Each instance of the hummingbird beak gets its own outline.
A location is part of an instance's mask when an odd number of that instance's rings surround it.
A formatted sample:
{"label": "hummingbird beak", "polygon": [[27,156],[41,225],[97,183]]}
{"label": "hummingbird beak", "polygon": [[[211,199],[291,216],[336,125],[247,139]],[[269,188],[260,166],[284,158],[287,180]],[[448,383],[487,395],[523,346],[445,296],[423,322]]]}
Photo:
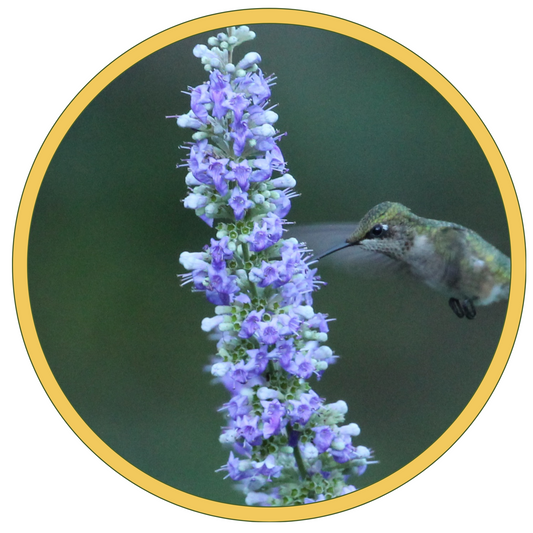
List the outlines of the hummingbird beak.
{"label": "hummingbird beak", "polygon": [[314,259],[319,260],[331,254],[340,250],[354,245],[358,243],[355,242],[347,242],[340,245],[338,245],[332,248],[321,254]]}

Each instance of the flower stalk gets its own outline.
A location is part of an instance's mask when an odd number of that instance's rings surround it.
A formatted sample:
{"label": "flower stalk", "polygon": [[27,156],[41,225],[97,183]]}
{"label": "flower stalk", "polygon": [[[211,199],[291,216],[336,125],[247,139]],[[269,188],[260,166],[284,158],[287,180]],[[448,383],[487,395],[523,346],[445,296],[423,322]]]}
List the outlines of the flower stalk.
{"label": "flower stalk", "polygon": [[319,379],[336,357],[327,345],[329,320],[326,315],[314,312],[312,294],[321,284],[308,249],[295,239],[283,237],[296,181],[289,173],[278,143],[283,135],[274,126],[279,117],[269,104],[275,77],[265,77],[259,66],[262,57],[250,51],[236,65],[233,58],[236,46],[255,38],[255,33],[244,25],[209,38],[208,45],[197,45],[193,51],[209,74],[208,82],[189,89],[191,108],[188,113],[174,116],[179,126],[194,130],[186,159],[188,192],[183,205],[216,230],[216,237],[200,252],[182,252],[180,262],[189,272],[181,276],[184,284],[191,284],[194,291],[203,293],[215,307],[214,316],[202,320],[202,329],[216,337],[217,351],[210,368],[212,375],[227,388],[232,398],[220,408],[226,419],[219,441],[231,448],[227,463],[219,469],[234,481],[249,505],[294,505],[329,499],[356,490],[350,481],[353,475],[361,475],[372,460],[372,452],[364,446],[354,446],[351,439],[359,435],[359,427],[354,423],[345,424],[346,403],[342,401],[328,404],[313,391],[309,379]]}

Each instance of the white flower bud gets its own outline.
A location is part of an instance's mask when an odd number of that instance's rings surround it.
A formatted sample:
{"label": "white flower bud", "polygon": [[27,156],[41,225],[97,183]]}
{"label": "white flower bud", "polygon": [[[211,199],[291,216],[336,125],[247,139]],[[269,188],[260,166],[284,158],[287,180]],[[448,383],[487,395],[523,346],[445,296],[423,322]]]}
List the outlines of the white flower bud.
{"label": "white flower bud", "polygon": [[277,113],[271,110],[269,110],[264,112],[263,117],[266,122],[270,124],[274,124],[278,119],[279,118]]}
{"label": "white flower bud", "polygon": [[343,440],[335,438],[332,442],[331,444],[331,448],[338,451],[342,451],[346,446],[346,444]]}
{"label": "white flower bud", "polygon": [[267,400],[278,399],[279,397],[279,393],[277,390],[266,388],[268,387],[262,387],[258,389],[257,393],[257,397],[261,400]]}
{"label": "white flower bud", "polygon": [[315,314],[312,306],[308,305],[302,305],[304,306],[299,306],[295,308],[294,307],[294,311],[305,319],[307,320],[311,319],[314,315]]}
{"label": "white flower bud", "polygon": [[177,119],[177,123],[179,127],[185,128],[189,128],[198,130],[204,126],[204,124],[194,116],[191,116],[191,110],[188,114],[180,115]]}
{"label": "white flower bud", "polygon": [[209,51],[207,46],[202,44],[197,44],[193,49],[193,55],[198,58],[203,58],[204,55]]}
{"label": "white flower bud", "polygon": [[233,429],[226,431],[219,436],[219,442],[222,444],[230,444],[234,443],[237,439],[238,435],[237,436],[237,431],[236,429]]}
{"label": "white flower bud", "polygon": [[313,357],[319,360],[329,359],[333,356],[333,352],[329,346],[322,346],[318,348],[318,349],[313,352]]}
{"label": "white flower bud", "polygon": [[366,447],[364,446],[357,446],[356,449],[356,453],[362,458],[370,458],[372,455],[371,451]]}
{"label": "white flower bud", "polygon": [[184,207],[191,209],[199,209],[207,205],[208,199],[207,197],[199,194],[191,193],[184,200]]}
{"label": "white flower bud", "polygon": [[270,185],[276,188],[291,188],[295,186],[296,185],[296,181],[292,175],[288,174],[284,174],[283,176],[273,179],[270,181]]}
{"label": "white flower bud", "polygon": [[232,307],[227,305],[217,305],[215,308],[215,313],[218,315],[227,314],[231,314],[232,312]]}
{"label": "white flower bud", "polygon": [[254,135],[266,137],[271,137],[275,135],[276,131],[272,125],[270,124],[266,123],[262,125],[251,129],[251,130]]}
{"label": "white flower bud", "polygon": [[260,205],[265,201],[265,197],[262,194],[258,193],[254,195],[252,199],[255,204]]}
{"label": "white flower bud", "polygon": [[256,64],[261,62],[261,57],[258,53],[254,52],[248,52],[244,57],[237,65],[237,69],[241,69],[245,70],[251,67]]}
{"label": "white flower bud", "polygon": [[350,424],[340,427],[339,430],[341,433],[349,435],[353,437],[355,437],[359,435],[361,431],[359,427],[356,423],[350,423]]}
{"label": "white flower bud", "polygon": [[186,176],[185,181],[187,185],[192,187],[195,186],[199,186],[203,185],[198,181],[190,171]]}
{"label": "white flower bud", "polygon": [[205,213],[209,218],[213,218],[218,212],[219,210],[219,206],[215,203],[211,202],[205,206]]}
{"label": "white flower bud", "polygon": [[326,361],[316,361],[315,359],[315,368],[317,372],[323,371],[327,369],[329,365],[328,364]]}
{"label": "white flower bud", "polygon": [[232,365],[232,364],[228,362],[220,362],[213,364],[211,368],[211,374],[216,377],[223,377],[230,369]]}
{"label": "white flower bud", "polygon": [[348,407],[345,401],[341,400],[338,401],[327,406],[328,407],[332,410],[337,412],[341,414],[346,414],[348,411]]}
{"label": "white flower bud", "polygon": [[303,449],[301,449],[302,454],[305,459],[308,460],[313,460],[317,458],[319,454],[318,450],[312,443],[308,442],[304,444]]}
{"label": "white flower bud", "polygon": [[205,254],[201,252],[182,252],[179,258],[179,262],[183,265],[186,270],[192,270],[207,269],[208,264],[203,260]]}
{"label": "white flower bud", "polygon": [[223,322],[224,318],[223,316],[217,316],[213,317],[207,317],[203,319],[202,320],[201,325],[201,329],[205,332],[210,332],[220,324]]}
{"label": "white flower bud", "polygon": [[210,136],[209,135],[207,132],[200,131],[196,131],[192,136],[193,140],[198,141],[200,141]]}

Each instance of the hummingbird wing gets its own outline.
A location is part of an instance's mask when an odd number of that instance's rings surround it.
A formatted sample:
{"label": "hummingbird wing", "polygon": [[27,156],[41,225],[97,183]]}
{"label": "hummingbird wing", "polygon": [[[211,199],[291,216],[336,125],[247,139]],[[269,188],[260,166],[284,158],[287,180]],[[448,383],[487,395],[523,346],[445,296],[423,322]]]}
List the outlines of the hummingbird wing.
{"label": "hummingbird wing", "polygon": [[[407,270],[404,264],[388,257],[383,254],[364,250],[358,246],[349,246],[319,260],[320,267],[335,268],[342,268],[345,272],[357,275],[388,275]],[[312,224],[306,225],[294,224],[288,228],[287,237],[294,237],[300,242],[306,243],[308,249],[312,251],[313,256],[318,257],[332,248],[345,243],[347,238],[356,230],[358,223],[354,222],[338,223]]]}

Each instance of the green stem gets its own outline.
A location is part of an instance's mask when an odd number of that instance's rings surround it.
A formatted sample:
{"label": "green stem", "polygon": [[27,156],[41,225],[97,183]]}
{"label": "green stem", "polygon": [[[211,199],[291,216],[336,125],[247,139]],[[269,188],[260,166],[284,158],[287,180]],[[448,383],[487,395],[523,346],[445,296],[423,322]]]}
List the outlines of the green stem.
{"label": "green stem", "polygon": [[[308,478],[308,474],[304,465],[300,450],[297,442],[293,447],[295,460],[298,467],[299,472],[302,479]],[[290,437],[293,433],[292,425],[288,424],[289,440],[291,440]]]}
{"label": "green stem", "polygon": [[[250,255],[249,250],[248,243],[242,243],[241,245],[243,256],[243,258],[245,263],[250,261]],[[257,292],[257,288],[255,284],[251,282],[250,283],[250,290],[253,296],[256,297],[258,296]]]}
{"label": "green stem", "polygon": [[244,260],[247,262],[250,260],[250,257],[248,243],[242,243],[241,245],[242,247]]}

